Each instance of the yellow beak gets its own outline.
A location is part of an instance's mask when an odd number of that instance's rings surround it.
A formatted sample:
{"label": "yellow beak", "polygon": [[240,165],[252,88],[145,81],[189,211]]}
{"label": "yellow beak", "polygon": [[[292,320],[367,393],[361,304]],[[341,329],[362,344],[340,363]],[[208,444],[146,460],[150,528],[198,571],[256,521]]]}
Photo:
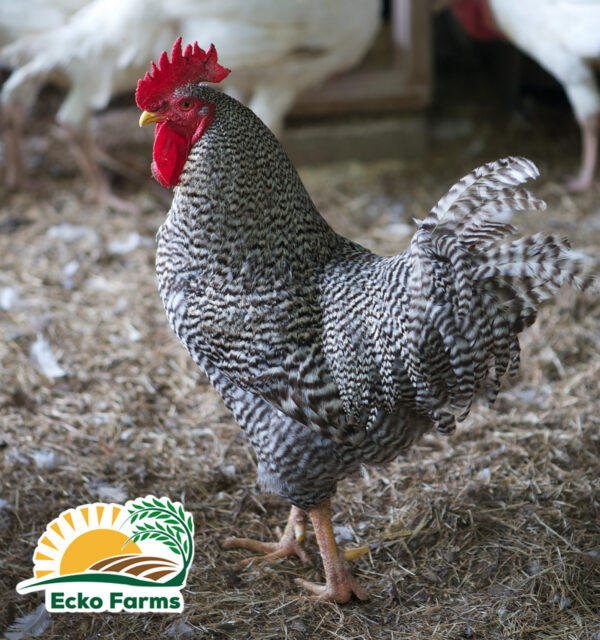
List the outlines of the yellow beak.
{"label": "yellow beak", "polygon": [[140,117],[139,122],[139,127],[153,123],[165,120],[166,116],[161,114],[145,111],[143,111]]}

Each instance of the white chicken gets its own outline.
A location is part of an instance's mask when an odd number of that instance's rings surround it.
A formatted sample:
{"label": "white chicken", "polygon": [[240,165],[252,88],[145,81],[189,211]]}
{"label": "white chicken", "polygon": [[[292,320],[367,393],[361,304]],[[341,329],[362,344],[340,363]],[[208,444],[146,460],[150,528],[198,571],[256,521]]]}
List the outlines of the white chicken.
{"label": "white chicken", "polygon": [[[56,121],[68,132],[72,150],[85,176],[91,197],[114,207],[126,210],[132,208],[129,203],[111,193],[106,176],[96,161],[97,149],[88,126],[93,111],[105,108],[113,95],[133,89],[147,59],[148,52],[167,45],[176,32],[176,25],[161,25],[160,3],[152,0],[96,0],[86,3],[63,24],[34,35],[27,35],[4,47],[0,53],[0,60],[15,69],[1,88],[0,99],[5,114],[14,114],[30,107],[38,89],[46,81],[56,82],[67,87],[67,93],[56,115]],[[21,182],[22,168],[11,166],[19,158],[7,157],[7,176],[17,176],[16,182]],[[157,19],[144,21],[145,13]]]}
{"label": "white chicken", "polygon": [[[45,0],[28,0],[25,10],[23,3],[11,2],[0,2],[0,48],[25,37],[39,34],[50,29],[59,27],[67,21],[72,14],[83,6],[87,0],[56,0],[52,2]],[[21,105],[7,106],[3,111],[3,123],[5,152],[7,169],[5,181],[9,188],[16,188],[21,180],[21,132],[25,112],[34,100],[37,90],[36,85],[30,85],[29,93],[21,95]]]}
{"label": "white chicken", "polygon": [[0,61],[9,64],[14,70],[5,83],[0,98],[5,109],[13,110],[21,105],[29,106],[32,96],[43,81],[49,80],[61,82],[68,92],[56,115],[57,122],[70,132],[76,156],[95,195],[116,207],[124,204],[110,193],[107,181],[95,159],[96,151],[87,125],[91,114],[106,107],[111,97],[121,92],[133,91],[149,60],[157,57],[180,34],[185,42],[215,43],[222,62],[233,70],[224,88],[245,101],[275,133],[280,133],[285,114],[300,93],[335,73],[353,66],[367,51],[378,29],[380,0],[171,0],[93,0],[71,15],[65,23],[40,34],[22,37],[0,50]]}
{"label": "white chicken", "polygon": [[[600,0],[453,0],[452,9],[468,31],[477,37],[478,30],[486,39],[495,28],[516,46],[535,60],[561,83],[570,102],[581,129],[582,149],[580,173],[566,184],[571,189],[577,191],[589,188],[593,181],[598,153],[598,135],[600,123],[600,93],[592,65],[600,60]],[[473,25],[472,20],[479,21],[481,25]]]}
{"label": "white chicken", "polygon": [[69,16],[86,4],[87,0],[55,0],[51,2],[47,0],[28,0],[26,11],[22,4],[8,1],[0,2],[0,45],[4,45],[25,35],[39,33],[59,26],[65,23]]}
{"label": "white chicken", "polygon": [[[278,135],[282,130],[284,116],[302,92],[336,73],[350,68],[358,63],[372,44],[380,23],[380,0],[255,0],[248,2],[237,0],[204,0],[198,4],[203,8],[182,25],[181,33],[184,42],[212,42],[219,52],[220,61],[233,71],[221,85],[228,92],[244,102]],[[164,9],[172,16],[189,4],[188,0],[176,0]]]}

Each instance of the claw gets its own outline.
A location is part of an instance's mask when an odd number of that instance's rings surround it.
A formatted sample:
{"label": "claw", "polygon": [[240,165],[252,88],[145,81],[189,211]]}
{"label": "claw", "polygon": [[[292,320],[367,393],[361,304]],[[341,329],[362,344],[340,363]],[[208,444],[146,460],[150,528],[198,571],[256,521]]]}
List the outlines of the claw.
{"label": "claw", "polygon": [[356,581],[347,571],[345,575],[339,576],[339,580],[329,582],[325,584],[320,584],[308,581],[298,578],[295,579],[295,583],[313,593],[318,601],[336,602],[342,604],[348,602],[353,595],[363,601],[369,599],[369,595]]}
{"label": "claw", "polygon": [[361,557],[370,551],[370,546],[363,546],[358,548],[348,549],[344,550],[342,553],[344,560],[348,561],[352,561],[357,559]]}

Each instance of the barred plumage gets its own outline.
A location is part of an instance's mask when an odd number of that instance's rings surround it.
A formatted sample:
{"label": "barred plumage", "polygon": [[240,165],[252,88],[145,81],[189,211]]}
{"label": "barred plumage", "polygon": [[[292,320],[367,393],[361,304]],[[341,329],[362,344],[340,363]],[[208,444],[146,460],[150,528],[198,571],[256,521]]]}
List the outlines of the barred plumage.
{"label": "barred plumage", "polygon": [[247,108],[209,87],[187,87],[189,93],[215,105],[215,120],[193,147],[181,175],[169,216],[158,235],[157,270],[160,290],[171,325],[199,366],[204,370],[247,435],[258,456],[260,479],[265,486],[306,510],[333,493],[338,480],[356,471],[360,463],[389,461],[434,426],[447,433],[468,413],[474,398],[482,392],[493,402],[505,372],[515,373],[519,360],[518,333],[534,321],[538,306],[564,283],[583,289],[588,283],[582,265],[563,238],[542,234],[511,240],[517,229],[503,220],[505,212],[545,208],[545,204],[519,185],[538,174],[534,164],[522,158],[509,158],[486,164],[459,180],[420,223],[408,249],[395,257],[380,257],[335,233],[319,215],[279,143]]}

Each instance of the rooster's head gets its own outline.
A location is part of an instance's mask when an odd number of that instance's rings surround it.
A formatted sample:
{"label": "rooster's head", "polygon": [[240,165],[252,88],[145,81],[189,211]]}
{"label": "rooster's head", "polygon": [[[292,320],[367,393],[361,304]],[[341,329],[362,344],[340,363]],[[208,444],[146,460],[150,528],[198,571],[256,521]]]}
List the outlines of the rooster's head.
{"label": "rooster's head", "polygon": [[173,44],[170,61],[166,52],[161,53],[157,67],[152,61],[151,69],[138,83],[136,93],[136,103],[143,112],[139,121],[140,126],[157,122],[154,141],[152,170],[155,177],[163,186],[174,187],[179,181],[179,177],[191,148],[210,124],[214,116],[214,105],[192,95],[189,88],[202,82],[221,82],[230,71],[217,63],[217,52],[212,44],[206,52],[200,48],[197,42],[193,45],[189,45],[182,51],[181,36]]}

